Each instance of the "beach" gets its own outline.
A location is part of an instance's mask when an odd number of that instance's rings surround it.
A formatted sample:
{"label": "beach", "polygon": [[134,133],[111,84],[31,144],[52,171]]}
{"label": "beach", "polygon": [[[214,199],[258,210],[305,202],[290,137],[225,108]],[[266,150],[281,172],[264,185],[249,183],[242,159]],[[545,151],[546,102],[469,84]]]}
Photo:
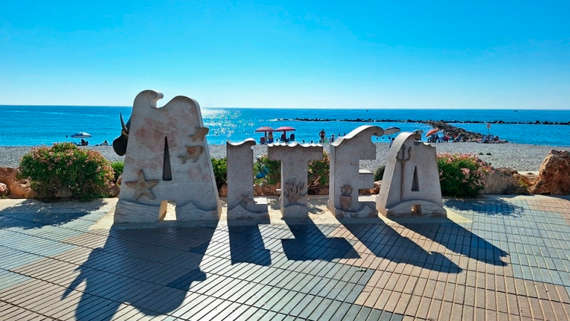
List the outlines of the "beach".
{"label": "beach", "polygon": [[[551,146],[507,143],[503,144],[459,143],[437,143],[436,146],[438,153],[473,153],[496,168],[503,167],[509,167],[519,171],[538,171],[540,164],[548,152],[553,149],[570,151],[570,147],[566,146]],[[0,167],[17,167],[20,159],[23,155],[31,150],[32,146],[0,146]],[[361,167],[374,171],[380,166],[385,164],[385,159],[389,146],[387,143],[375,143],[377,150],[376,160],[365,160],[361,161]],[[116,155],[111,146],[90,146],[88,147],[81,147],[97,150],[106,158],[111,161],[123,160],[123,157]],[[210,156],[214,158],[223,158],[226,154],[226,145],[214,145],[209,145]],[[256,157],[267,153],[267,145],[255,145],[254,152]],[[483,152],[483,156],[478,154]]]}

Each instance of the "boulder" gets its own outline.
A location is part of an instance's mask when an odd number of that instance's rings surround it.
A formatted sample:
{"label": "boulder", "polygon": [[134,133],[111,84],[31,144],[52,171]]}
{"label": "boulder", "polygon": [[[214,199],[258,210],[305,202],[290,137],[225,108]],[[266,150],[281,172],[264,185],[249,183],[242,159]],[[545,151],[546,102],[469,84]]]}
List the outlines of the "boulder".
{"label": "boulder", "polygon": [[496,168],[487,175],[485,181],[485,185],[482,194],[528,194],[526,187],[520,182],[519,178],[520,176],[517,171],[510,168]]}
{"label": "boulder", "polygon": [[2,183],[0,183],[0,197],[7,196],[9,194],[9,190],[6,184]]}
{"label": "boulder", "polygon": [[12,198],[33,198],[36,194],[31,190],[30,182],[26,179],[18,179],[18,168],[0,167],[0,183],[5,184],[10,192],[9,197]]}
{"label": "boulder", "polygon": [[570,194],[570,153],[567,151],[563,151],[551,150],[541,164],[536,182],[530,187],[530,192],[534,194],[545,194],[566,195]]}

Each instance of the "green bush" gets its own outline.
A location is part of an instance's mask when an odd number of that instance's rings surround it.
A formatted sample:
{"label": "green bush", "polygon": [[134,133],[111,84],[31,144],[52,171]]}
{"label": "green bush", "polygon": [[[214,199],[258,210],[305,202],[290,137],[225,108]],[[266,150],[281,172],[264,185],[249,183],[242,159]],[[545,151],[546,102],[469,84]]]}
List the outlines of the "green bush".
{"label": "green bush", "polygon": [[483,188],[486,175],[491,169],[489,165],[474,155],[466,154],[439,154],[437,160],[439,172],[442,194],[446,196],[463,197],[475,197]]}
{"label": "green bush", "polygon": [[254,166],[254,174],[256,178],[255,182],[260,183],[272,185],[278,183],[281,177],[280,174],[280,161],[269,160],[267,156],[262,156],[256,159]]}
{"label": "green bush", "polygon": [[382,164],[379,168],[378,167],[374,173],[374,181],[380,181],[382,180],[385,169],[385,166],[383,165]]}
{"label": "green bush", "polygon": [[308,180],[309,186],[325,186],[329,184],[330,163],[327,154],[323,153],[323,160],[316,160],[309,162],[308,169]]}
{"label": "green bush", "polygon": [[214,174],[216,183],[218,190],[227,182],[227,160],[226,158],[218,159],[212,158],[211,160]]}
{"label": "green bush", "polygon": [[97,151],[85,149],[80,149],[71,143],[54,144],[51,148],[45,147],[35,148],[23,157],[20,163],[20,176],[30,179],[32,188],[41,199],[53,199],[57,198],[58,193],[67,192],[72,199],[87,200],[108,196],[108,192],[113,179],[113,169],[110,163]]}
{"label": "green bush", "polygon": [[124,162],[120,161],[116,161],[111,163],[111,166],[113,170],[114,174],[114,182],[117,182],[118,178],[122,175],[124,167]]}

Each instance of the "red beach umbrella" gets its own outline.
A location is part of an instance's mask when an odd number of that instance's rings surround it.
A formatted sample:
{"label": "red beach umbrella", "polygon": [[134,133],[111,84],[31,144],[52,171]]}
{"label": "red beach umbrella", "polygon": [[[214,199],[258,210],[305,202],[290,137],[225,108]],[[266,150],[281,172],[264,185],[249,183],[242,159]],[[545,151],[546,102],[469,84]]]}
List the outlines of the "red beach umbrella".
{"label": "red beach umbrella", "polygon": [[285,131],[283,132],[290,131],[295,131],[296,129],[292,127],[288,126],[284,126],[280,127],[274,130],[277,131]]}
{"label": "red beach umbrella", "polygon": [[255,132],[270,132],[274,131],[274,129],[270,127],[266,126],[262,126],[264,127],[260,127],[255,130]]}
{"label": "red beach umbrella", "polygon": [[435,133],[436,133],[441,129],[437,128],[435,128],[431,130],[426,133],[425,136],[428,137]]}

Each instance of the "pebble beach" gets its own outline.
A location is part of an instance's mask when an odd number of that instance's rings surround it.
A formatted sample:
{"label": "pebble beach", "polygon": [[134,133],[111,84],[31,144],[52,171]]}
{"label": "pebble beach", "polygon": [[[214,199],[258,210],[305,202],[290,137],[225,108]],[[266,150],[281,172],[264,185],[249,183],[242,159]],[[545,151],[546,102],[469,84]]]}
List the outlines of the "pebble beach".
{"label": "pebble beach", "polygon": [[[553,149],[570,151],[570,147],[520,144],[509,143],[503,144],[459,143],[439,143],[435,145],[438,153],[473,153],[496,168],[503,167],[508,167],[520,171],[537,171],[542,161],[549,151]],[[2,146],[0,149],[0,167],[17,167],[20,159],[26,153],[30,151],[32,147],[28,146]],[[385,156],[389,146],[387,143],[376,143],[377,153],[377,159],[370,161],[361,161],[361,167],[371,170],[375,170],[386,162]],[[87,147],[81,147],[97,150],[110,161],[122,160],[123,157],[116,155],[111,146],[91,146]],[[226,151],[226,145],[209,145],[210,156],[214,158],[221,158],[225,157]],[[256,157],[267,153],[267,146],[263,145],[255,145],[255,154]]]}

